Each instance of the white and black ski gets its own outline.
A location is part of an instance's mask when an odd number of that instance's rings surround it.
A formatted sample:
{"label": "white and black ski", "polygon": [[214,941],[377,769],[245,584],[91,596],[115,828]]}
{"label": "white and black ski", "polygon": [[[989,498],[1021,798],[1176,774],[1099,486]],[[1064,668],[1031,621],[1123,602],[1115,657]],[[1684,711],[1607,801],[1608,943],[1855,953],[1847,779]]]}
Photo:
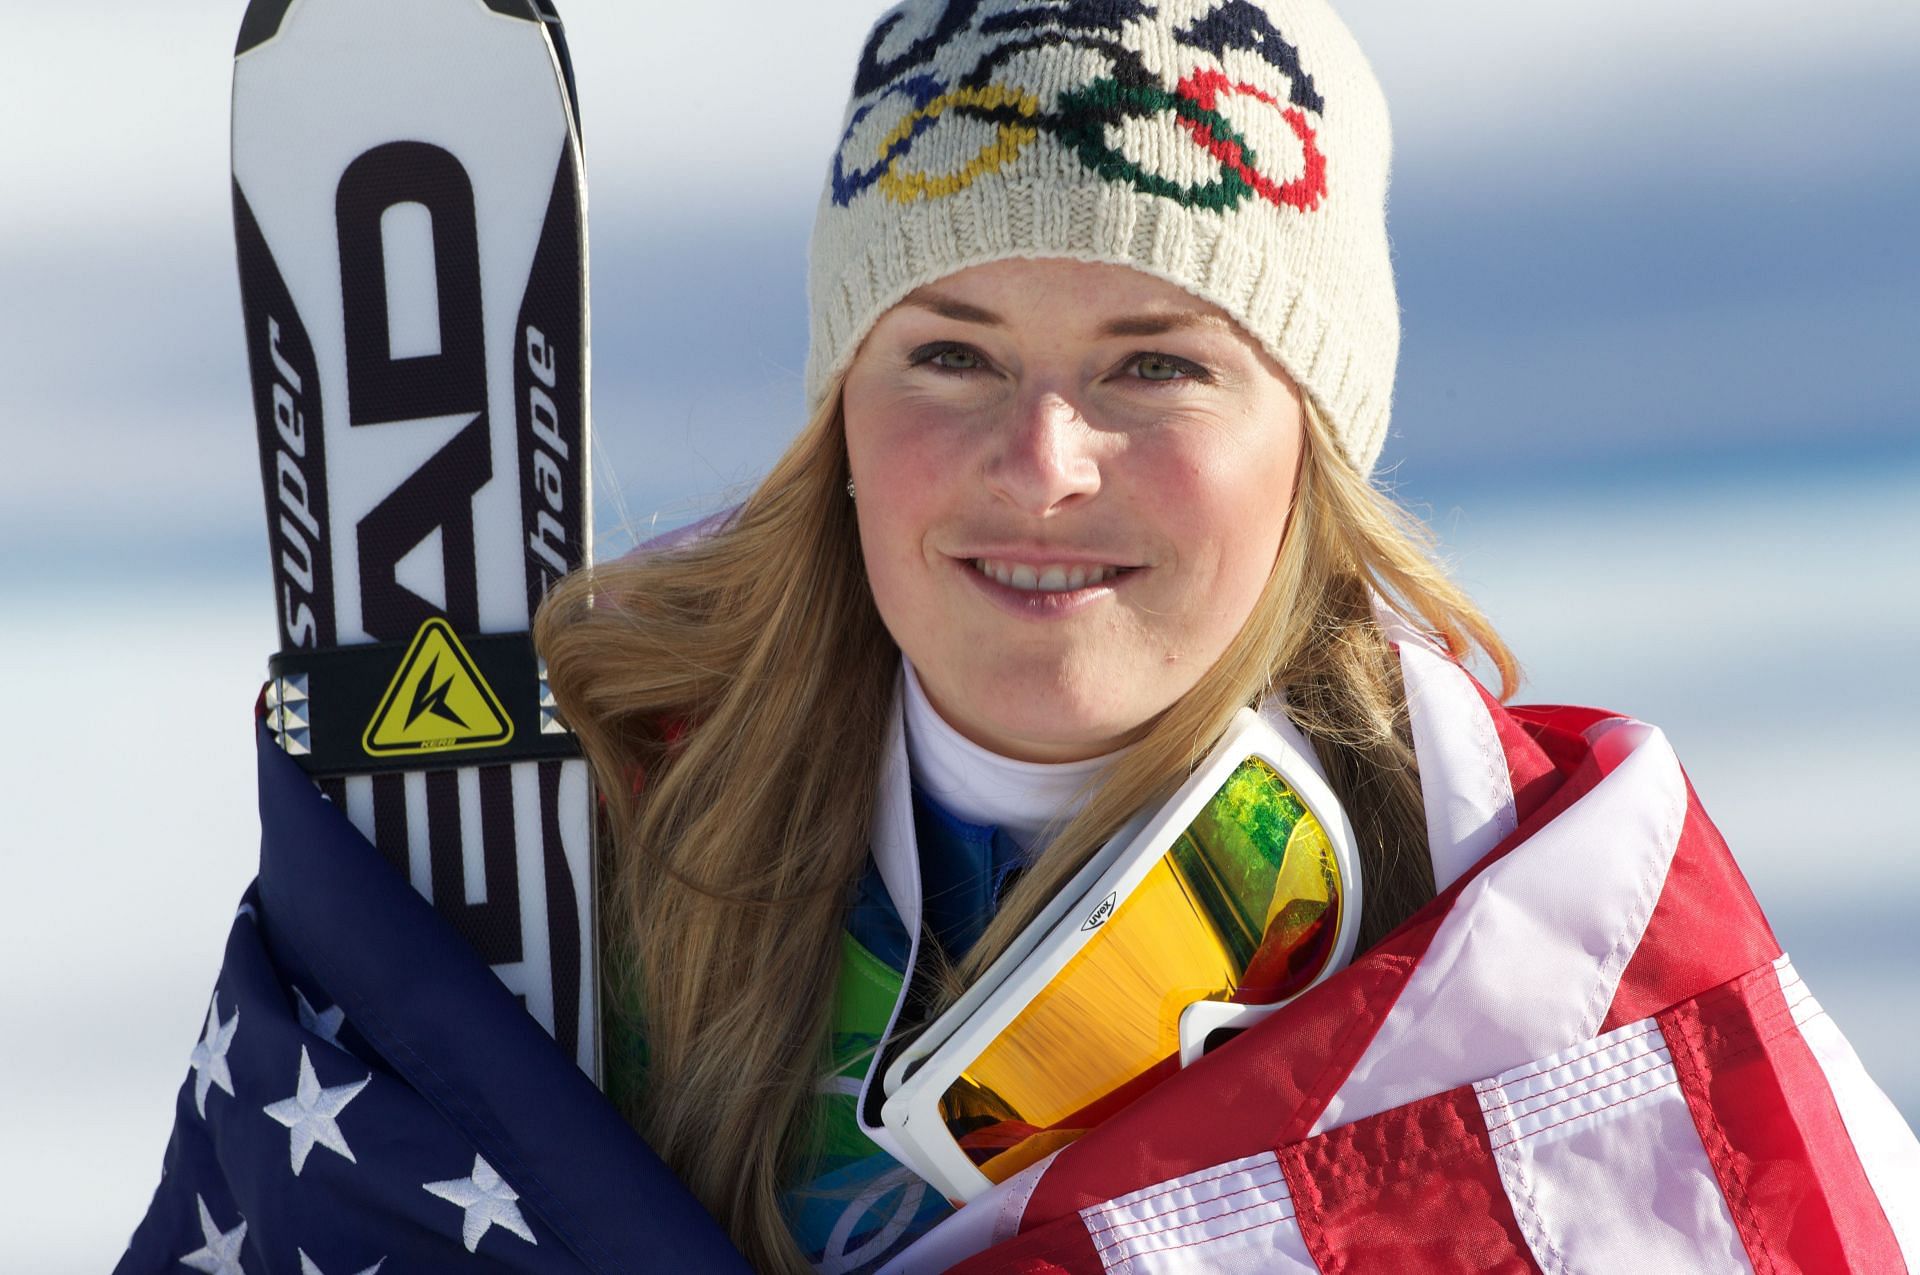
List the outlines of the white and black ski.
{"label": "white and black ski", "polygon": [[237,247],[282,647],[269,666],[268,725],[331,799],[467,939],[583,1069],[598,1078],[590,785],[572,738],[556,720],[527,633],[533,609],[558,577],[589,559],[590,512],[585,197],[578,125],[561,25],[546,0],[251,0],[243,19],[234,68],[232,153]]}

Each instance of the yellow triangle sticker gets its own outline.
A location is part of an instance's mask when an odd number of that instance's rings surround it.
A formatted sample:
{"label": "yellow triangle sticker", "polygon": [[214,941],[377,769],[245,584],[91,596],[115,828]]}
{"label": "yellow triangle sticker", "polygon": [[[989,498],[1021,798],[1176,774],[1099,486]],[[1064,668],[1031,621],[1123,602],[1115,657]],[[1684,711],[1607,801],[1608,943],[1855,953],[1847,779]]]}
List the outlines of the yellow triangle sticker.
{"label": "yellow triangle sticker", "polygon": [[508,743],[514,735],[512,721],[446,620],[436,617],[425,621],[407,650],[363,735],[363,750],[376,757],[493,747]]}

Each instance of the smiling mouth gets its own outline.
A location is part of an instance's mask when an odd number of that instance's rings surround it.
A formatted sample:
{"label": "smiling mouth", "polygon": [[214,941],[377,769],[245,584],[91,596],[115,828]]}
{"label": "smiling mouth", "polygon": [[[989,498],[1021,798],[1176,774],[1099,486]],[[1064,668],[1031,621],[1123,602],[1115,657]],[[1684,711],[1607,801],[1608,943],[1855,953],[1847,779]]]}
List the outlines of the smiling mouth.
{"label": "smiling mouth", "polygon": [[999,584],[1025,592],[1056,593],[1071,592],[1100,585],[1131,571],[1135,568],[1101,564],[1033,564],[978,558],[969,560],[969,565],[976,571]]}

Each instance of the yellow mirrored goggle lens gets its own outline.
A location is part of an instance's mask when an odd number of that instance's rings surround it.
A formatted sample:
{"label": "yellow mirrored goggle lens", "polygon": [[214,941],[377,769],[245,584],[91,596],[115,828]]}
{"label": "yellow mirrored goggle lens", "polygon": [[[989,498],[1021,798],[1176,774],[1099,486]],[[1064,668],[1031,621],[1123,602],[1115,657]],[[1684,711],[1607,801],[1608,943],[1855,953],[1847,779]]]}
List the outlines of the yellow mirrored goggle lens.
{"label": "yellow mirrored goggle lens", "polygon": [[1240,765],[1097,931],[943,1095],[940,1106],[947,1127],[992,1180],[1001,1180],[1064,1140],[1058,1126],[1178,1053],[1180,1014],[1201,999],[1279,1001],[1309,985],[1333,951],[1342,905],[1341,875],[1330,843],[1321,825],[1269,763],[1252,756]]}

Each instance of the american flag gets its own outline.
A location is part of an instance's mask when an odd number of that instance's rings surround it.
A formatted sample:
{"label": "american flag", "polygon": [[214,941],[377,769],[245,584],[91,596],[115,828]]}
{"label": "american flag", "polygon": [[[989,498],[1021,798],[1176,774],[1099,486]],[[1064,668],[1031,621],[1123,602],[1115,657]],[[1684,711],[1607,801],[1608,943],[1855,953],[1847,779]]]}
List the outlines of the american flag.
{"label": "american flag", "polygon": [[479,958],[315,787],[291,759],[262,740],[260,751],[261,869],[238,909],[177,1106],[160,1184],[116,1271],[337,1275],[474,1269],[543,1272],[749,1269],[718,1226]]}

